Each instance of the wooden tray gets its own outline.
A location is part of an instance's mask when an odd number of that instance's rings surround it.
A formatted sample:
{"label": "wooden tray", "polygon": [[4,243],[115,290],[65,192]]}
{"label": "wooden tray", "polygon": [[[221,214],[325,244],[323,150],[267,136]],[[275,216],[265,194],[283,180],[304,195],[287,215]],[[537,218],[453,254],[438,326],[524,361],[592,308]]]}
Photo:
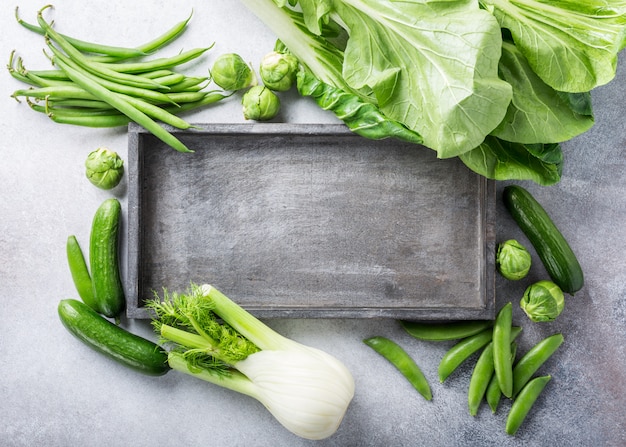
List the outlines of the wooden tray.
{"label": "wooden tray", "polygon": [[393,140],[372,141],[353,134],[344,125],[258,124],[199,125],[200,129],[176,133],[195,153],[176,153],[138,125],[129,126],[129,153],[127,317],[150,318],[150,313],[143,305],[157,290],[184,291],[191,282],[212,284],[258,317],[328,318],[366,318],[379,317],[431,320],[468,319],[490,319],[494,318],[495,183],[471,172],[457,159],[438,160],[432,150]]}

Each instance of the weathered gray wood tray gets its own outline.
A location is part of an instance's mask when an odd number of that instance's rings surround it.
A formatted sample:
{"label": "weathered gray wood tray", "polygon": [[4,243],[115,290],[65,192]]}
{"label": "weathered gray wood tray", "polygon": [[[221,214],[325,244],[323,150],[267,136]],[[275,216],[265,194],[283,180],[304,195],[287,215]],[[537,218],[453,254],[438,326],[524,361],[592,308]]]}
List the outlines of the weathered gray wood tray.
{"label": "weathered gray wood tray", "polygon": [[129,318],[147,318],[151,315],[143,305],[157,290],[183,291],[192,282],[209,283],[261,318],[285,317],[306,318],[329,317],[362,318],[380,317],[435,320],[450,319],[489,319],[494,317],[495,184],[469,171],[458,159],[438,160],[433,151],[394,140],[372,141],[353,134],[342,125],[248,124],[200,125],[200,129],[176,133],[195,153],[177,153],[137,125],[129,126],[128,263],[127,289]]}

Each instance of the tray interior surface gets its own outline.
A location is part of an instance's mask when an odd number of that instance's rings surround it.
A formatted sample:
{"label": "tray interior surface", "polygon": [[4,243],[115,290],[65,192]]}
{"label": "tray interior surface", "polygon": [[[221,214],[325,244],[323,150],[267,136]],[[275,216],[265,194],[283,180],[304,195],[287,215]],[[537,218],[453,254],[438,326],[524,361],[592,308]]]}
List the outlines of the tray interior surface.
{"label": "tray interior surface", "polygon": [[283,125],[202,125],[200,130],[176,133],[195,153],[178,153],[138,126],[129,128],[129,200],[128,317],[149,318],[149,314],[142,304],[157,290],[183,291],[193,282],[211,284],[259,317],[319,317],[437,319],[493,318],[494,184],[468,170],[458,159],[438,160],[432,150],[393,140],[374,141],[357,136],[341,126]]}

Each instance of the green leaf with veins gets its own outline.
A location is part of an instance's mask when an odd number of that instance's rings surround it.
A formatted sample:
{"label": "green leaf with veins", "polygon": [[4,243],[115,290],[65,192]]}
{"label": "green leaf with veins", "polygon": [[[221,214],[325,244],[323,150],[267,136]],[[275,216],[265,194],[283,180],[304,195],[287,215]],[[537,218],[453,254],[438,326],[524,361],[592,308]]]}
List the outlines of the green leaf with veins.
{"label": "green leaf with veins", "polygon": [[508,141],[526,144],[539,143],[554,143],[566,141],[586,131],[593,126],[594,120],[591,112],[590,95],[582,94],[569,94],[558,92],[543,82],[532,69],[523,55],[512,43],[504,41],[502,57],[500,61],[500,76],[513,86],[513,98],[504,119],[491,134]]}
{"label": "green leaf with veins", "polygon": [[531,180],[541,185],[551,185],[556,183],[560,180],[563,160],[562,152],[559,144],[542,144],[526,145],[504,141],[492,136],[488,136],[483,143],[473,150],[459,156],[463,163],[475,172],[488,178],[498,180]]}
{"label": "green leaf with veins", "polygon": [[614,78],[618,53],[625,45],[626,9],[626,1],[586,0],[558,0],[554,1],[540,0],[480,0],[481,4],[495,16],[502,27],[510,30],[516,45],[527,59],[531,67],[546,83],[556,90],[568,92],[587,92],[600,85],[604,85]]}
{"label": "green leaf with veins", "polygon": [[356,90],[369,89],[374,92],[381,110],[389,119],[401,122],[424,138],[424,145],[436,150],[440,158],[454,157],[476,147],[503,119],[511,98],[511,85],[498,78],[498,62],[500,57],[502,40],[500,27],[494,17],[488,12],[479,8],[478,2],[469,0],[397,2],[386,0],[346,0],[334,2],[335,12],[350,32],[344,55],[343,75],[347,83]]}

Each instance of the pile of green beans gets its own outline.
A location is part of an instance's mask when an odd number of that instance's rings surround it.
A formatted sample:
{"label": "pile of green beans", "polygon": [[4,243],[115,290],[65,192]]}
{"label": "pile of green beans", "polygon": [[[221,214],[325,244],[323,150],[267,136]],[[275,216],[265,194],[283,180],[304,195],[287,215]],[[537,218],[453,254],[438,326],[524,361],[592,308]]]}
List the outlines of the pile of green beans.
{"label": "pile of green beans", "polygon": [[212,46],[184,51],[174,56],[145,59],[180,36],[186,28],[191,16],[149,42],[134,48],[104,45],[78,39],[56,32],[42,15],[49,5],[37,12],[37,25],[25,22],[16,14],[17,22],[29,30],[45,36],[45,41],[51,53],[47,54],[56,69],[33,71],[25,69],[22,59],[12,51],[7,68],[13,77],[30,86],[16,91],[11,95],[17,99],[24,98],[33,110],[43,113],[57,123],[99,128],[124,126],[131,122],[137,123],[173,148],[181,152],[192,152],[189,148],[165,128],[164,124],[180,129],[189,129],[193,126],[177,115],[183,112],[193,110],[215,103],[229,96],[221,90],[204,90],[210,82],[210,77],[187,76],[174,70],[180,65],[193,61],[207,52]]}
{"label": "pile of green beans", "polygon": [[[444,354],[438,366],[439,380],[443,383],[464,363],[474,355],[478,355],[471,374],[468,389],[468,406],[470,415],[476,416],[482,402],[486,401],[492,412],[496,413],[500,400],[503,395],[511,400],[512,404],[507,416],[505,432],[513,436],[521,425],[551,377],[547,375],[537,377],[533,376],[565,340],[559,332],[540,341],[529,350],[516,362],[517,348],[516,340],[523,328],[512,325],[512,305],[509,301],[500,309],[494,321],[464,321],[445,323],[433,323],[406,321],[400,321],[401,325],[408,334],[417,339],[429,341],[457,341]],[[397,354],[397,349],[387,346],[385,351],[396,353],[385,356],[402,371],[402,355]],[[364,341],[369,345],[377,336]]]}

